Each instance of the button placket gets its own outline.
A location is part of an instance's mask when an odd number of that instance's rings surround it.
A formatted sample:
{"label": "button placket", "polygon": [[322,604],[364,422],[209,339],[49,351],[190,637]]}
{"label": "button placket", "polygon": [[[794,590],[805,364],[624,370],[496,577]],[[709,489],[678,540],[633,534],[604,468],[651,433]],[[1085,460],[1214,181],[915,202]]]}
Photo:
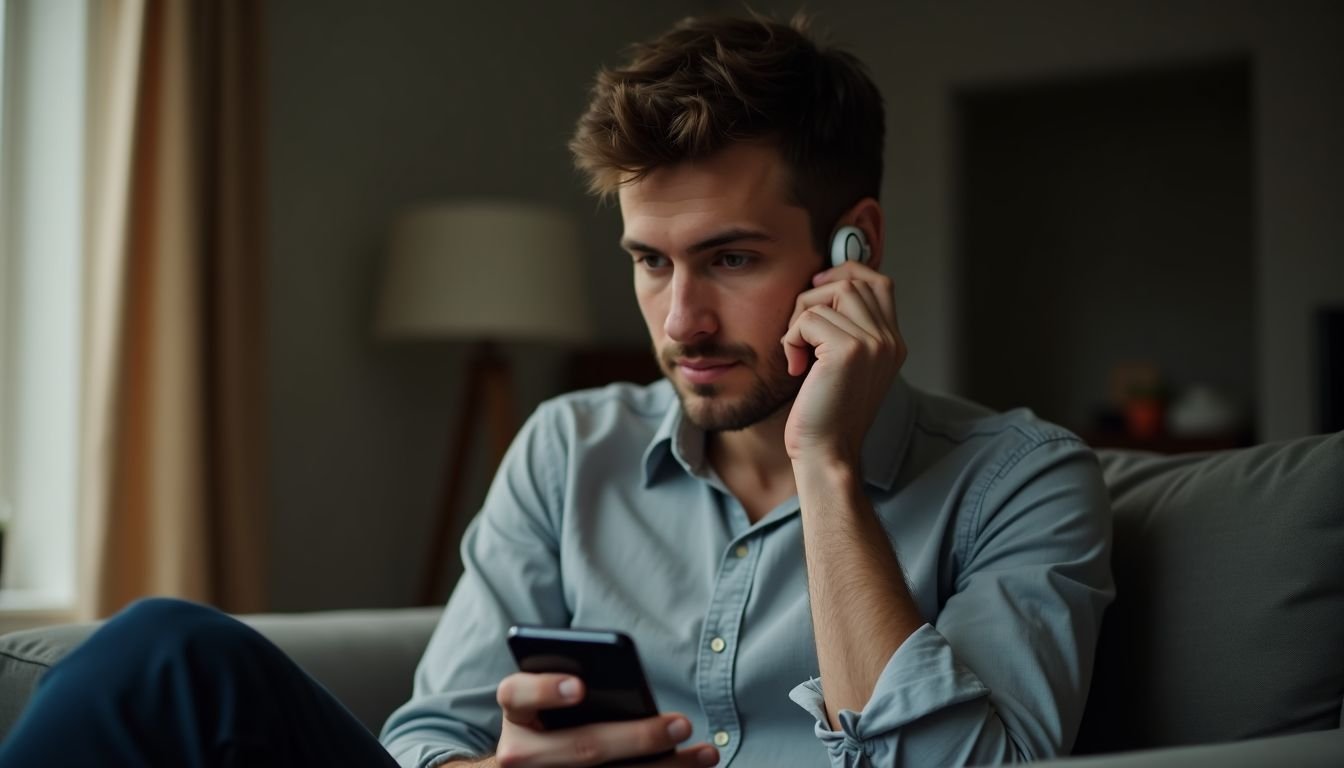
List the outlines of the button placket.
{"label": "button placket", "polygon": [[720,765],[728,765],[736,753],[741,741],[740,725],[735,700],[734,673],[738,640],[747,602],[750,595],[758,548],[740,540],[726,548],[722,554],[718,576],[703,632],[699,665],[698,687],[702,706],[707,717],[711,741],[720,749]]}

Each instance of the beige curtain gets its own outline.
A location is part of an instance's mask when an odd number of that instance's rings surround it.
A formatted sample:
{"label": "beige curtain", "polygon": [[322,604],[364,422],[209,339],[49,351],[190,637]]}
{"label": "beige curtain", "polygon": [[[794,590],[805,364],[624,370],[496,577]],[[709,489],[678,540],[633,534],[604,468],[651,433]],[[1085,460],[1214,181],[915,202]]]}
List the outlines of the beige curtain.
{"label": "beige curtain", "polygon": [[262,511],[262,252],[261,41],[259,0],[108,0],[92,4],[86,248],[87,262],[81,504],[81,613],[101,617],[144,595],[167,594],[203,601],[240,613],[263,608],[265,547]]}

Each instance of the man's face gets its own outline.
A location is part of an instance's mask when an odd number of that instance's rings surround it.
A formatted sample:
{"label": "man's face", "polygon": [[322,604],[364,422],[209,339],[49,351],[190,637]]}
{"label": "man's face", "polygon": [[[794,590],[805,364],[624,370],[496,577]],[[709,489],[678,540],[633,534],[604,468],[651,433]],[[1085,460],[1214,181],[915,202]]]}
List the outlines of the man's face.
{"label": "man's face", "polygon": [[768,417],[793,400],[804,378],[788,375],[781,343],[798,296],[823,264],[812,244],[808,212],[788,201],[788,171],[776,148],[757,143],[741,143],[703,160],[657,169],[639,181],[622,187],[619,196],[624,225],[623,247],[634,258],[635,290],[659,363],[675,387],[690,420],[706,431],[743,429]]}

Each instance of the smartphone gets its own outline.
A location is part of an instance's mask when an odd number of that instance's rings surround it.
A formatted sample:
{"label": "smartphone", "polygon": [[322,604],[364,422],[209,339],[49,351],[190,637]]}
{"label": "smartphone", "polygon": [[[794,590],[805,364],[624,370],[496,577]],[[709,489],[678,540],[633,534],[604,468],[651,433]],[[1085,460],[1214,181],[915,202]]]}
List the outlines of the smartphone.
{"label": "smartphone", "polygon": [[656,716],[658,711],[633,642],[627,635],[617,631],[525,626],[514,626],[508,631],[507,642],[520,671],[531,673],[558,673],[572,675],[581,679],[585,687],[584,699],[575,706],[539,711],[538,716],[546,730],[568,728],[592,723],[641,719]]}

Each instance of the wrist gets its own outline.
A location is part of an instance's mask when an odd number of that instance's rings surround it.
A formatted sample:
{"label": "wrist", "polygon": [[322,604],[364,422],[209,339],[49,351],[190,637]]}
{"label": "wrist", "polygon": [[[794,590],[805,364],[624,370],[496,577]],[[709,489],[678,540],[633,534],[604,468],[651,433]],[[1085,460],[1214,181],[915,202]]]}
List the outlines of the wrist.
{"label": "wrist", "polygon": [[820,493],[832,496],[847,492],[858,487],[861,479],[861,463],[855,455],[838,451],[817,451],[793,459],[792,464],[795,480],[800,497]]}
{"label": "wrist", "polygon": [[813,436],[807,439],[801,437],[786,435],[785,443],[786,453],[795,465],[805,464],[822,466],[839,462],[845,462],[858,467],[862,449],[862,436],[856,438],[852,435],[831,434]]}

